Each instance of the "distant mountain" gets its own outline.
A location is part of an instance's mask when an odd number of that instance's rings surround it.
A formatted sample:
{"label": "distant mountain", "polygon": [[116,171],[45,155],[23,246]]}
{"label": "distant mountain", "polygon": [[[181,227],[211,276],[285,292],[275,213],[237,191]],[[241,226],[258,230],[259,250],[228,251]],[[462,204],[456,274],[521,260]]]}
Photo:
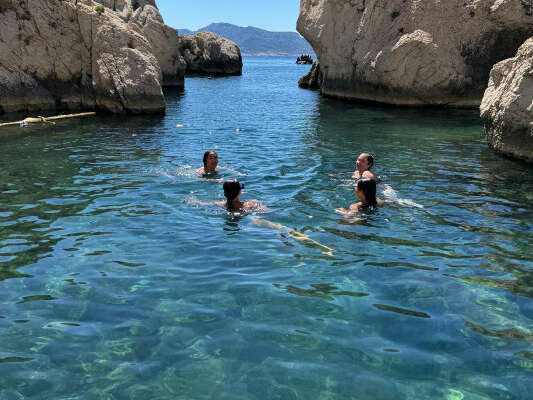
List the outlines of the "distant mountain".
{"label": "distant mountain", "polygon": [[190,35],[203,31],[212,32],[228,39],[236,43],[240,47],[242,55],[256,55],[254,56],[278,55],[297,56],[303,54],[311,54],[314,58],[314,53],[311,47],[305,39],[295,32],[273,32],[254,27],[242,27],[226,23],[213,23],[196,31],[192,31],[185,29],[178,29],[178,33]]}

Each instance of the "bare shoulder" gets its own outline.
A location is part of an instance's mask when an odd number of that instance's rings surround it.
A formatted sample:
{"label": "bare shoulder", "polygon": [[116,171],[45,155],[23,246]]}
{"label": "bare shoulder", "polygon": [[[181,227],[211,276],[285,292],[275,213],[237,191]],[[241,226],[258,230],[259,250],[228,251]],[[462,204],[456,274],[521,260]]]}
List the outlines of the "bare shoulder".
{"label": "bare shoulder", "polygon": [[373,180],[377,181],[377,177],[374,173],[369,170],[367,170],[363,172],[362,175],[363,178],[373,179]]}
{"label": "bare shoulder", "polygon": [[363,203],[359,203],[361,202],[350,205],[349,210],[351,213],[358,212],[362,204]]}
{"label": "bare shoulder", "polygon": [[204,167],[201,167],[197,169],[196,172],[199,173],[204,173]]}

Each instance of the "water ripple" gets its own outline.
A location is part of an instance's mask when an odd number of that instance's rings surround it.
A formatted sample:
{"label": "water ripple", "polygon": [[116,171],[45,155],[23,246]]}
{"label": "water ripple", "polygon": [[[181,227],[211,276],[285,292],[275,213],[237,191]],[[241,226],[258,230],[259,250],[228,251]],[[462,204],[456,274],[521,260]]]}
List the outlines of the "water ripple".
{"label": "water ripple", "polygon": [[[418,110],[348,104],[299,89],[295,83],[305,70],[290,59],[246,59],[244,76],[215,79],[188,78],[185,91],[167,89],[167,113],[163,116],[100,116],[77,123],[63,121],[51,127],[10,128],[0,133],[0,288],[2,341],[0,348],[0,398],[103,398],[271,398],[312,399],[370,398],[389,399],[520,399],[531,394],[533,311],[533,173],[527,165],[497,156],[483,141],[479,113],[469,110]],[[333,211],[356,202],[352,177],[356,156],[365,150],[374,154],[379,196],[393,203],[350,219],[341,217]],[[224,199],[221,180],[234,178],[246,184],[242,200],[259,199],[271,212],[230,215],[223,208],[204,205]],[[215,179],[204,179],[195,172],[206,149],[217,150],[222,168]]]}

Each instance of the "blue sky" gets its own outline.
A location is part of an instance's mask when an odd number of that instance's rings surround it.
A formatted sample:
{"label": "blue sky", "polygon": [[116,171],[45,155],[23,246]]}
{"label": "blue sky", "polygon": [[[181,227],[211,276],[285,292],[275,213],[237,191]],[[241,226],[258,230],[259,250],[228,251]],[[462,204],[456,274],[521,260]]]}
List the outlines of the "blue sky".
{"label": "blue sky", "polygon": [[241,26],[253,26],[272,31],[295,31],[299,10],[300,0],[268,0],[264,1],[252,0],[198,0],[188,1],[166,0],[156,0],[157,5],[164,18],[166,24],[176,28],[184,28],[195,30],[214,22],[226,22]]}

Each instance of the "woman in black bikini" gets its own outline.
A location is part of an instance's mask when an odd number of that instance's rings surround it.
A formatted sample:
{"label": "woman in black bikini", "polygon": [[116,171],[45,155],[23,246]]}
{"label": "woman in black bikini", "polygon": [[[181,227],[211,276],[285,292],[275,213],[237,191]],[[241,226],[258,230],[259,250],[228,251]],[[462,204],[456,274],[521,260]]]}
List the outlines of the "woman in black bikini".
{"label": "woman in black bikini", "polygon": [[364,209],[373,209],[384,204],[385,202],[376,197],[376,181],[372,179],[362,178],[357,181],[356,186],[356,195],[360,201],[357,203],[350,205],[349,209],[339,208],[335,210],[335,211],[344,215],[351,215],[356,213]]}

